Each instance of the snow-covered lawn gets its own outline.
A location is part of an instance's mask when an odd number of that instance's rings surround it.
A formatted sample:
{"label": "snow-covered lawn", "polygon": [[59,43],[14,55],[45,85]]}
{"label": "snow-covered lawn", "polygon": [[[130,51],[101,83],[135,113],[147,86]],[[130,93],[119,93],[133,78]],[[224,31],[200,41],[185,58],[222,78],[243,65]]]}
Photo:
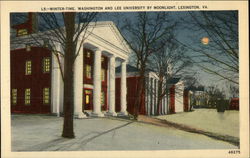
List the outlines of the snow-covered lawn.
{"label": "snow-covered lawn", "polygon": [[187,125],[194,128],[201,129],[206,131],[213,132],[220,134],[233,136],[239,138],[239,111],[229,110],[227,110],[223,113],[219,113],[214,109],[195,109],[195,111],[191,112],[186,112],[178,113],[170,115],[157,116],[157,118],[161,119],[165,119],[169,121],[181,124]]}
{"label": "snow-covered lawn", "polygon": [[22,115],[12,115],[11,124],[11,150],[14,151],[84,151],[107,150],[161,150],[192,149],[237,149],[238,147],[223,141],[216,140],[205,136],[176,129],[157,126],[133,121],[114,118],[99,118],[77,119],[74,120],[74,127],[75,139],[70,139],[62,138],[61,136],[63,121],[62,117],[59,118],[54,116]]}

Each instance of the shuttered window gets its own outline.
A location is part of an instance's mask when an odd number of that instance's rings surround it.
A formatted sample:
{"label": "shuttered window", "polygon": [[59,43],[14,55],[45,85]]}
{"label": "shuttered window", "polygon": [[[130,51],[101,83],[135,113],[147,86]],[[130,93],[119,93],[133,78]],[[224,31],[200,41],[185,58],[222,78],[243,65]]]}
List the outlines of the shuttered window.
{"label": "shuttered window", "polygon": [[50,88],[43,88],[43,104],[49,104],[50,100]]}
{"label": "shuttered window", "polygon": [[50,71],[50,58],[44,58],[43,61],[43,72],[45,73],[49,73]]}
{"label": "shuttered window", "polygon": [[12,89],[12,104],[14,104],[14,106],[17,102],[17,89]]}
{"label": "shuttered window", "polygon": [[30,105],[31,92],[30,88],[26,89],[25,90],[25,105]]}
{"label": "shuttered window", "polygon": [[27,60],[25,64],[25,75],[31,75],[32,71],[32,64],[31,60]]}
{"label": "shuttered window", "polygon": [[91,66],[90,65],[86,65],[86,75],[85,73],[86,77],[86,78],[91,79]]}
{"label": "shuttered window", "polygon": [[105,92],[102,91],[101,94],[101,106],[104,106],[105,104]]}
{"label": "shuttered window", "polygon": [[102,69],[101,72],[101,81],[105,81],[105,69]]}

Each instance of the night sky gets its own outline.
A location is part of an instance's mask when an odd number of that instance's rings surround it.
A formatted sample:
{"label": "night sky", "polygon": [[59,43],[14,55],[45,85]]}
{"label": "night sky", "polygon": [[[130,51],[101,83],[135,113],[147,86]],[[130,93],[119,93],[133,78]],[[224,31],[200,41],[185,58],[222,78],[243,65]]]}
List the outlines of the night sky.
{"label": "night sky", "polygon": [[[204,47],[205,49],[209,48],[209,45],[214,41],[211,41],[206,45],[201,42],[202,37],[208,37],[209,41],[210,39],[206,32],[193,28],[189,28],[192,24],[192,20],[188,12],[184,11],[185,12],[169,12],[170,16],[169,17],[171,20],[179,23],[179,25],[175,30],[176,37],[175,38],[182,43],[186,45],[192,45],[192,47],[198,47],[196,48]],[[206,86],[213,85],[217,85],[222,88],[224,87],[224,80],[222,80],[216,76],[205,73],[196,63],[202,62],[202,59],[198,56],[200,56],[200,54],[196,52],[191,50],[187,50],[187,54],[191,57],[194,63],[194,66],[189,70],[197,72],[196,76],[201,84]],[[111,12],[107,13],[99,13],[98,16],[96,20],[99,21],[113,21],[117,26],[122,33],[125,38],[128,38],[121,28],[124,22],[124,19],[128,18],[132,20],[131,21],[135,20],[135,17],[136,13],[132,12]],[[21,20],[16,20],[15,16],[11,16],[11,25],[19,23],[26,20],[28,19],[24,18]],[[237,30],[239,28],[233,28]]]}

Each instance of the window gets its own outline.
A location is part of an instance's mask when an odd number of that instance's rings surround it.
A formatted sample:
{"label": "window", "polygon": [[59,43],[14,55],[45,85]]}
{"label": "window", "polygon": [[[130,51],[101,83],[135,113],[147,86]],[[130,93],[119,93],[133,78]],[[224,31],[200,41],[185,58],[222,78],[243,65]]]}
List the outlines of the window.
{"label": "window", "polygon": [[26,44],[26,51],[31,51],[31,46],[28,44]]}
{"label": "window", "polygon": [[104,106],[105,104],[105,93],[103,91],[101,94],[101,106]]}
{"label": "window", "polygon": [[49,47],[49,43],[48,39],[44,39],[43,42],[43,46],[48,48]]}
{"label": "window", "polygon": [[101,62],[104,62],[105,58],[104,60],[104,57],[101,57]]}
{"label": "window", "polygon": [[91,90],[85,90],[85,103],[88,104],[90,103],[90,100]]}
{"label": "window", "polygon": [[91,79],[91,66],[90,65],[86,65],[86,75],[85,73],[86,77],[86,78]]}
{"label": "window", "polygon": [[43,88],[43,104],[49,104],[50,100],[50,88]]}
{"label": "window", "polygon": [[91,95],[89,94],[91,94],[91,90],[85,90],[85,94]]}
{"label": "window", "polygon": [[25,90],[25,105],[30,105],[31,92],[30,88],[26,89]]}
{"label": "window", "polygon": [[26,61],[25,66],[25,74],[27,75],[31,75],[32,69],[32,64],[31,60],[27,60],[29,61]]}
{"label": "window", "polygon": [[17,33],[17,36],[21,36],[29,34],[28,33],[27,29],[19,29]]}
{"label": "window", "polygon": [[86,102],[85,100],[86,104],[88,104],[90,103],[89,95],[86,95]]}
{"label": "window", "polygon": [[89,51],[87,53],[87,58],[90,58],[91,55]]}
{"label": "window", "polygon": [[101,72],[101,80],[104,81],[105,81],[105,69],[102,69]]}
{"label": "window", "polygon": [[12,104],[16,104],[17,102],[17,89],[12,89]]}
{"label": "window", "polygon": [[50,72],[50,58],[44,58],[43,61],[43,72],[46,73]]}

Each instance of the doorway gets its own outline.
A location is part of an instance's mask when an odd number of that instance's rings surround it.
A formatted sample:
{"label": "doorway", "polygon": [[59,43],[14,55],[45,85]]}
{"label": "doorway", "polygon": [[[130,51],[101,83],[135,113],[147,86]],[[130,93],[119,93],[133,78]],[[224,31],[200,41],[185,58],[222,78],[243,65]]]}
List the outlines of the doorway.
{"label": "doorway", "polygon": [[91,89],[84,89],[84,94],[83,103],[85,103],[85,105],[84,109],[87,110],[93,110],[93,90]]}

